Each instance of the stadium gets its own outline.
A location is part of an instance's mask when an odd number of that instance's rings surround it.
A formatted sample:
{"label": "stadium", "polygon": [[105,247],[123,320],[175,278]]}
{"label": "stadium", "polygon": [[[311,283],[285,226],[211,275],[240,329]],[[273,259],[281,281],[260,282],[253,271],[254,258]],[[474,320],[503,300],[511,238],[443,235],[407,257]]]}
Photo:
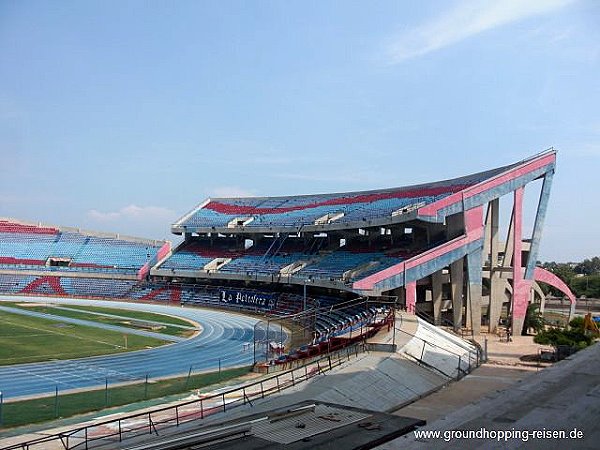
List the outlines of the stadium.
{"label": "stadium", "polygon": [[[63,448],[126,448],[124,434],[135,436],[172,427],[190,430],[190,423],[220,414],[230,419],[235,405],[247,407],[286,386],[293,386],[341,366],[361,363],[358,355],[368,351],[403,353],[386,374],[402,373],[405,379],[394,383],[412,393],[382,401],[382,411],[402,405],[466,375],[485,358],[485,350],[475,341],[480,335],[521,334],[528,304],[538,302],[543,310],[545,298],[539,282],[561,289],[574,309],[576,299],[560,279],[536,265],[556,162],[556,152],[552,149],[514,163],[457,178],[423,184],[367,191],[271,197],[207,198],[170,226],[180,244],[4,218],[0,219],[0,289],[4,302],[0,312],[34,320],[51,317],[70,327],[90,325],[90,313],[119,320],[117,324],[102,324],[102,331],[130,336],[114,355],[48,357],[28,362],[17,347],[0,370],[0,388],[4,401],[83,390],[100,390],[110,383],[125,384],[151,378],[161,379],[249,366],[264,379],[232,391],[142,413],[143,425],[122,427],[122,419],[73,428],[66,432],[19,442],[5,448]],[[206,431],[179,447],[155,446],[135,439],[136,448],[187,448],[200,441],[221,449],[232,439],[248,437],[248,425],[235,424],[223,431]],[[170,326],[157,318],[131,319],[133,326],[123,332],[124,312],[87,310],[85,318],[76,316],[89,306],[157,314],[188,321],[170,325],[189,334],[160,335],[159,329]],[[299,394],[297,410],[320,417],[329,415],[341,401],[327,397],[306,405],[314,396]],[[391,429],[364,443],[365,448],[394,439],[423,423],[404,419],[402,424],[389,422]],[[524,192],[530,185],[536,192],[533,224],[524,224]],[[277,440],[269,430],[265,431],[273,446],[300,442],[308,437],[299,432],[293,440]],[[333,427],[331,420],[326,432],[343,436],[350,422]],[[143,344],[131,349],[134,337],[161,340],[162,344]],[[357,421],[372,417],[364,410],[352,409]],[[501,227],[501,213],[507,214],[508,227]],[[348,401],[343,411],[361,406]],[[287,408],[293,423],[298,413]],[[510,208],[501,208],[500,200],[510,203]],[[523,235],[529,225],[531,236]]]}

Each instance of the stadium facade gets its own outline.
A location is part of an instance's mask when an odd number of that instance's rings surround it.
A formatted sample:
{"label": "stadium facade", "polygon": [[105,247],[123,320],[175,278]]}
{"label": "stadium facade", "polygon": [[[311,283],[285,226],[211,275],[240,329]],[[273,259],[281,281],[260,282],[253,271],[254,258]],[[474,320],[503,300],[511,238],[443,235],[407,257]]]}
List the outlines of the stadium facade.
{"label": "stadium facade", "polygon": [[[493,332],[500,319],[502,308],[506,307],[516,330],[520,330],[533,292],[543,295],[535,282],[536,278],[564,289],[573,302],[572,294],[551,274],[535,267],[556,163],[556,151],[550,150],[514,164],[450,180],[405,187],[370,191],[284,197],[209,198],[174,223],[171,232],[185,236],[183,243],[151,269],[151,276],[173,281],[185,279],[195,282],[224,282],[234,280],[250,283],[309,286],[311,291],[322,289],[342,295],[352,293],[368,297],[397,296],[409,312],[432,310],[434,323],[442,324],[443,310],[452,311],[451,321],[455,329],[465,325],[478,334],[483,320]],[[523,197],[525,185],[542,179],[532,236],[523,240]],[[513,205],[508,233],[502,247],[499,234],[500,197],[511,196]],[[445,306],[443,300],[446,291],[451,303]]]}
{"label": "stadium facade", "polygon": [[[211,300],[222,305],[230,303],[268,311],[276,306],[278,298],[296,299],[298,309],[307,309],[307,297],[331,300],[395,298],[409,312],[430,317],[435,324],[451,324],[455,329],[466,327],[478,335],[483,324],[493,333],[503,317],[512,317],[513,330],[521,330],[529,301],[544,297],[535,280],[557,286],[575,303],[571,292],[553,274],[535,267],[556,163],[556,151],[550,150],[513,164],[450,180],[403,187],[368,191],[281,197],[208,198],[172,225],[172,232],[184,238],[174,250],[169,243],[84,232],[80,230],[25,224],[6,219],[0,222],[0,289],[8,293],[66,295],[181,301],[199,296],[196,286],[203,286]],[[531,237],[523,238],[523,196],[526,185],[542,180]],[[500,198],[509,197],[513,205],[505,240],[500,237]]]}

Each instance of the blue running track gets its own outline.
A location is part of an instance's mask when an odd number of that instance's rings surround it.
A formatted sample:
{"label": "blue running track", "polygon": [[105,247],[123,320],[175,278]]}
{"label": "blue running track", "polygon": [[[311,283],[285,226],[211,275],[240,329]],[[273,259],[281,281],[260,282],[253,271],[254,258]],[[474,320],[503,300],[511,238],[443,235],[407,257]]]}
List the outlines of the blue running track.
{"label": "blue running track", "polygon": [[253,343],[253,329],[258,319],[236,314],[197,308],[184,308],[176,306],[93,300],[57,299],[42,297],[1,296],[0,300],[25,302],[30,301],[44,303],[59,303],[65,305],[84,305],[117,308],[166,314],[191,320],[198,323],[202,331],[192,338],[157,348],[115,355],[101,356],[70,360],[15,365],[0,367],[0,389],[5,399],[54,393],[57,386],[59,391],[104,386],[106,379],[111,384],[130,381],[143,380],[147,376],[151,378],[166,377],[187,374],[191,365],[194,372],[205,370],[216,370],[221,362],[222,368],[253,364],[253,348],[243,343]]}

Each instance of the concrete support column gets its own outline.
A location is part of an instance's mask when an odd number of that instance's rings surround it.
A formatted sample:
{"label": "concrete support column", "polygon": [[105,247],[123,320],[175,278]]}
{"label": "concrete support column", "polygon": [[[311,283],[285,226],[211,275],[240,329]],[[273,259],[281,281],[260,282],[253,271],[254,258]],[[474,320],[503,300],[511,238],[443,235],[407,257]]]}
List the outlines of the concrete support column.
{"label": "concrete support column", "polygon": [[505,299],[504,292],[504,280],[501,280],[501,274],[498,268],[499,242],[499,199],[494,199],[490,204],[490,256],[491,260],[490,271],[490,301],[488,313],[489,325],[489,332],[494,333],[498,325],[503,304]]}
{"label": "concrete support column", "polygon": [[540,306],[539,311],[543,314],[545,311],[546,295],[542,293],[540,300]]}
{"label": "concrete support column", "polygon": [[406,308],[408,313],[415,314],[416,308],[416,285],[417,285],[416,281],[406,283],[405,290]]}
{"label": "concrete support column", "polygon": [[452,295],[453,317],[453,326],[455,331],[460,329],[462,325],[463,290],[464,276],[463,272],[464,268],[463,258],[462,258],[450,264],[451,291]]}
{"label": "concrete support column", "polygon": [[467,255],[468,279],[468,296],[467,319],[467,325],[471,327],[473,335],[479,335],[481,331],[481,312],[482,290],[482,272],[481,261],[482,247],[472,252]]}
{"label": "concrete support column", "polygon": [[532,285],[531,294],[532,292],[531,302],[534,303],[536,302],[536,294],[538,298],[539,296],[539,304],[540,312],[544,313],[545,301],[545,295],[543,291],[537,282],[533,281]]}
{"label": "concrete support column", "polygon": [[492,201],[488,205],[486,214],[485,218],[484,229],[484,240],[482,256],[482,266],[488,266],[488,259],[491,254],[491,238],[492,230],[491,232],[492,224],[492,220],[493,212]]}
{"label": "concrete support column", "polygon": [[432,296],[434,319],[434,325],[441,325],[441,316],[442,294],[443,275],[441,269],[431,275],[432,289]]}
{"label": "concrete support column", "polygon": [[534,271],[537,259],[542,232],[546,214],[553,177],[553,172],[548,172],[544,177],[543,185],[540,194],[531,242],[529,254],[529,259],[527,263],[525,274],[525,279],[529,280],[533,280],[534,276]]}
{"label": "concrete support column", "polygon": [[522,187],[514,190],[513,227],[513,269],[512,273],[513,283],[512,314],[512,331],[513,335],[520,335],[522,330],[529,297],[530,283],[523,279],[522,260],[522,214],[523,194],[524,190]]}

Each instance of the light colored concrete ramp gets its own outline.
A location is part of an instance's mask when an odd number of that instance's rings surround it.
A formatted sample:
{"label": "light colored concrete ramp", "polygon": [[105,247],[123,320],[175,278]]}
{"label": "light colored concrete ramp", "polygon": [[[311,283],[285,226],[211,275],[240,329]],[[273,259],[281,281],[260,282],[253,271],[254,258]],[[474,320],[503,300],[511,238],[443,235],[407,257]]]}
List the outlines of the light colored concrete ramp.
{"label": "light colored concrete ramp", "polygon": [[[228,418],[246,415],[250,409],[254,412],[283,407],[309,399],[362,408],[380,412],[393,411],[446,385],[451,379],[436,371],[418,364],[413,358],[408,358],[401,352],[385,352],[371,351],[357,357],[325,374],[317,376],[306,382],[259,401],[254,401],[252,407],[241,407],[228,413]],[[396,328],[380,333],[368,342],[378,344],[396,344],[400,349],[409,343],[418,330],[420,324],[415,316],[404,315],[397,318]],[[434,333],[435,342],[446,345],[444,340]]]}
{"label": "light colored concrete ramp", "polygon": [[355,359],[324,374],[316,376],[309,381],[297,385],[262,400],[254,401],[252,407],[242,406],[229,412],[227,418],[242,417],[250,412],[260,412],[275,408],[283,408],[301,401],[312,399],[382,412],[393,410],[444,386],[448,382],[448,378],[438,375],[395,353],[371,352],[362,355]]}
{"label": "light colored concrete ramp", "polygon": [[[322,401],[364,408],[377,411],[385,411],[397,408],[400,404],[404,404],[438,388],[446,382],[444,378],[432,373],[410,361],[395,357],[386,357],[382,359],[374,355],[359,362],[346,375],[338,374],[339,379],[330,376],[324,379],[327,383],[326,390],[314,398]],[[351,376],[354,371],[357,376]]]}
{"label": "light colored concrete ramp", "polygon": [[405,346],[413,337],[417,331],[419,322],[417,317],[411,314],[396,312],[396,318],[394,327],[386,331],[385,329],[381,331],[367,341],[370,344],[374,346],[385,346],[394,345],[399,349]]}
{"label": "light colored concrete ramp", "polygon": [[398,351],[410,358],[420,361],[440,373],[453,378],[459,376],[459,370],[467,373],[470,366],[474,366],[477,360],[477,348],[472,344],[440,328],[430,324],[421,319],[417,318],[418,325],[413,337]]}

